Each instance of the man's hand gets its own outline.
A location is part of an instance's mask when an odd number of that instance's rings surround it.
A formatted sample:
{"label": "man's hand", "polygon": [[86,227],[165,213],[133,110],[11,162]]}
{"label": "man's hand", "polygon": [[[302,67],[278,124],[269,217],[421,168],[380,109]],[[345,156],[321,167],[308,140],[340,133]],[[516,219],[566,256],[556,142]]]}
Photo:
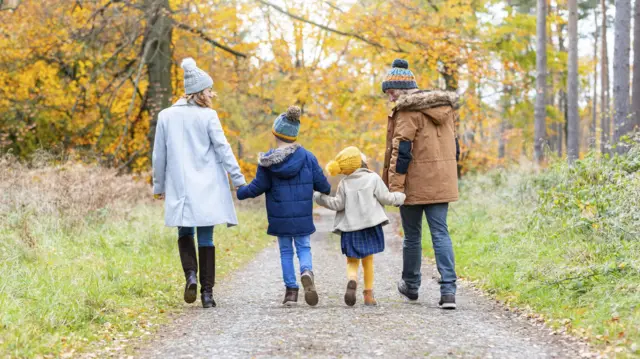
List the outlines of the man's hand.
{"label": "man's hand", "polygon": [[154,194],[154,199],[157,200],[164,200],[165,198],[165,194],[163,193],[159,194]]}

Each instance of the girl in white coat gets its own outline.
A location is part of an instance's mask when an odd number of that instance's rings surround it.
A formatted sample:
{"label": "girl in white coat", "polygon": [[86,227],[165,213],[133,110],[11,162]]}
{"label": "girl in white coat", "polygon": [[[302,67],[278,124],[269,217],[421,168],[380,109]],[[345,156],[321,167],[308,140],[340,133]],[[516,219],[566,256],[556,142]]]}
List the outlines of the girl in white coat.
{"label": "girl in white coat", "polygon": [[[180,256],[186,280],[184,299],[187,303],[194,303],[197,295],[197,282],[196,277],[199,266],[202,304],[205,308],[216,306],[212,293],[215,279],[215,247],[213,241],[213,229],[215,225],[225,224],[230,227],[238,224],[228,178],[229,173],[235,188],[246,184],[237,161],[226,138],[216,112],[211,107],[213,80],[209,75],[197,67],[194,59],[188,58],[183,61],[185,95],[172,106],[159,113],[153,151],[153,176],[154,196],[165,200],[165,225],[178,228],[178,241]],[[196,252],[194,244],[194,227],[197,228],[198,252],[199,262],[196,258]]]}

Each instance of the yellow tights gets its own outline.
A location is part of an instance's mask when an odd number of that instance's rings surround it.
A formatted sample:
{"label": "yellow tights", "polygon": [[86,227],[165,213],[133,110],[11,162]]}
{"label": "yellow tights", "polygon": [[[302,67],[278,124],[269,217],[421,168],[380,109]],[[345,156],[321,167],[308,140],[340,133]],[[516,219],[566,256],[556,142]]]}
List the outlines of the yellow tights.
{"label": "yellow tights", "polygon": [[[362,259],[362,264],[364,271],[364,276],[365,290],[369,290],[373,289],[374,276],[373,259],[373,255],[370,255]],[[347,276],[349,280],[353,280],[357,281],[359,265],[361,260],[356,258],[347,257]]]}

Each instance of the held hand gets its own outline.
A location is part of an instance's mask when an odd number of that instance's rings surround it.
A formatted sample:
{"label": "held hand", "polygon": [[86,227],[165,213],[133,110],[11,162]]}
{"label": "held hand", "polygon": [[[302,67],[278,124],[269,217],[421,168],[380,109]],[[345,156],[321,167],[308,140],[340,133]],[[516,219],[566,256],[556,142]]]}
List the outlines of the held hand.
{"label": "held hand", "polygon": [[399,207],[403,205],[406,199],[406,195],[404,193],[400,192],[394,192],[394,194],[398,199],[399,200],[395,203],[395,207]]}
{"label": "held hand", "polygon": [[154,194],[154,199],[157,200],[164,200],[165,198],[165,194],[163,193],[159,194]]}

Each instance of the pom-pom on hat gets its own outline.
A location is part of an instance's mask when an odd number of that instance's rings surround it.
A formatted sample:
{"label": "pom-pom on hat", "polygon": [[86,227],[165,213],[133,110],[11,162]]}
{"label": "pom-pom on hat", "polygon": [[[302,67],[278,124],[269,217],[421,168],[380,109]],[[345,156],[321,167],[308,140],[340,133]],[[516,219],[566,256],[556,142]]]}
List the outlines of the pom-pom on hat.
{"label": "pom-pom on hat", "polygon": [[331,176],[335,176],[339,174],[349,175],[356,171],[357,169],[361,168],[363,162],[365,158],[357,147],[351,146],[344,149],[338,154],[334,160],[329,162],[326,166],[326,170]]}
{"label": "pom-pom on hat", "polygon": [[416,89],[418,88],[414,74],[408,69],[409,65],[407,61],[402,59],[395,59],[392,64],[392,68],[387,74],[385,79],[382,83],[382,91],[384,92],[389,89]]}
{"label": "pom-pom on hat", "polygon": [[299,133],[300,127],[300,123],[301,109],[297,106],[290,106],[286,112],[279,115],[275,120],[273,125],[272,132],[277,138],[285,142],[292,143],[296,141]]}
{"label": "pom-pom on hat", "polygon": [[184,87],[186,95],[197,93],[202,91],[213,86],[213,81],[211,77],[205,72],[199,68],[198,68],[194,59],[189,57],[184,59],[181,64],[182,69],[184,70]]}

